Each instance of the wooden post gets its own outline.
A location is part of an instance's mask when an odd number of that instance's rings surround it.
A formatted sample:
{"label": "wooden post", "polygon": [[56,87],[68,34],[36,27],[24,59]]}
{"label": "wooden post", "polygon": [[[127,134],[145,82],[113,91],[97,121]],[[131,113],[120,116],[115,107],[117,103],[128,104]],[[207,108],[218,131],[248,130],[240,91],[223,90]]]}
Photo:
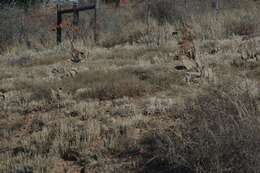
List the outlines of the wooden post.
{"label": "wooden post", "polygon": [[61,26],[62,22],[62,14],[60,10],[60,5],[57,5],[57,30],[56,28],[57,32],[57,44],[60,44],[61,43],[62,35],[62,30]]}

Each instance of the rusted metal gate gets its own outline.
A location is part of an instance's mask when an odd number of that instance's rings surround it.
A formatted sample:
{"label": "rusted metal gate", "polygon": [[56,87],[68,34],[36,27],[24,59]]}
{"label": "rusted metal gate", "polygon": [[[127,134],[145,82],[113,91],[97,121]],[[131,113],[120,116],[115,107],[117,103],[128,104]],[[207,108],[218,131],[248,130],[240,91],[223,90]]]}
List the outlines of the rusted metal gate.
{"label": "rusted metal gate", "polygon": [[94,10],[95,14],[95,21],[94,34],[94,38],[95,42],[97,40],[96,23],[97,11],[96,4],[92,5],[82,6],[78,6],[78,3],[73,3],[73,7],[71,8],[63,9],[62,10],[61,5],[57,5],[57,30],[57,44],[60,44],[62,41],[62,27],[63,17],[62,19],[63,14],[68,14],[72,13],[73,15],[73,24],[74,26],[78,26],[79,22],[79,12],[84,11],[90,10]]}

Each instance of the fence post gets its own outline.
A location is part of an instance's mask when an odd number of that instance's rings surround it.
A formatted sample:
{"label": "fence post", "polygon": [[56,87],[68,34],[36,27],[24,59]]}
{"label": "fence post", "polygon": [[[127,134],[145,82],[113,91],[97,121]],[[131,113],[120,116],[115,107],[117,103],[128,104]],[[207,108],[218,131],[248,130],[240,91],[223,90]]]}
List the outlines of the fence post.
{"label": "fence post", "polygon": [[79,24],[79,11],[77,9],[78,5],[75,1],[73,4],[73,24],[74,26],[78,26]]}
{"label": "fence post", "polygon": [[61,42],[62,34],[62,30],[61,26],[62,22],[62,14],[60,10],[60,5],[57,5],[57,30],[56,28],[57,32],[57,35],[56,33],[57,37],[57,44],[60,44]]}
{"label": "fence post", "polygon": [[[73,8],[72,6],[73,12],[73,25],[75,28],[73,29],[77,29],[76,28],[79,24],[79,11],[77,10],[78,4],[77,2],[73,2]],[[77,32],[74,32],[77,30],[74,30],[72,34],[73,38],[74,39],[72,40],[77,39]]]}
{"label": "fence post", "polygon": [[219,9],[219,4],[220,6],[219,1],[220,0],[213,0],[212,5],[212,6],[217,12]]}
{"label": "fence post", "polygon": [[150,0],[146,0],[145,3],[146,3],[145,7],[146,5],[145,14],[146,12],[145,16],[146,30],[146,34],[147,36],[146,43],[148,47],[151,40],[150,39],[149,33],[150,35],[150,16],[151,4]]}
{"label": "fence post", "polygon": [[[94,5],[90,6],[88,6],[78,7],[77,3],[75,3],[74,5],[73,3],[73,8],[67,9],[62,10],[60,5],[57,5],[57,30],[56,28],[57,36],[57,44],[60,44],[62,40],[62,15],[65,14],[69,13],[73,13],[73,24],[74,26],[78,26],[79,24],[79,11],[91,10],[96,9]],[[76,36],[73,32],[73,40]],[[96,21],[96,13],[95,15],[95,23]]]}
{"label": "fence post", "polygon": [[187,0],[184,1],[185,5],[185,9],[187,9],[188,5],[187,7],[188,3],[187,5]]}
{"label": "fence post", "polygon": [[98,40],[97,27],[97,14],[100,7],[100,0],[96,0],[95,3],[94,19],[95,24],[94,25],[94,40],[96,44]]}

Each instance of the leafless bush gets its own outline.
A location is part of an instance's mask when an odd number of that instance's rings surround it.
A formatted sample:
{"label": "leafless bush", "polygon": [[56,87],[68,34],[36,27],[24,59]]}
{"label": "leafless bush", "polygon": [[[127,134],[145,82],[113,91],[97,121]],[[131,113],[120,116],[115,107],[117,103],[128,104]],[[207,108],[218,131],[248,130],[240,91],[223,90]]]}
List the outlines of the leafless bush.
{"label": "leafless bush", "polygon": [[[54,109],[58,107],[62,107],[60,103],[61,103],[61,99],[56,95],[53,92],[52,88],[54,88],[51,83],[46,84],[48,83],[40,82],[41,81],[36,82],[29,80],[23,79],[25,80],[17,80],[14,85],[15,85],[14,90],[16,90],[17,91],[12,91],[16,96],[9,100],[4,103],[4,105],[5,105],[1,111],[3,112],[10,113],[15,113],[25,115],[32,112],[43,112]],[[23,90],[23,92],[22,92],[18,90]]]}
{"label": "leafless bush", "polygon": [[152,17],[159,21],[159,23],[165,23],[167,21],[172,21],[177,18],[180,17],[177,13],[176,9],[173,2],[174,1],[170,1],[161,0],[157,1],[151,1],[150,4],[150,13],[151,17]]}
{"label": "leafless bush", "polygon": [[[156,0],[151,0],[148,4],[144,1],[131,7],[132,3],[128,6],[122,8],[114,9],[106,5],[98,11],[97,24],[97,29],[99,44],[106,47],[112,47],[119,44],[132,43],[139,42],[143,43],[152,42],[157,46],[165,42],[165,38],[168,34],[166,24],[179,26],[179,21],[188,20],[191,18],[197,18],[194,28],[196,29],[200,28],[196,33],[201,37],[210,37],[218,32],[221,36],[235,34],[242,35],[254,33],[258,27],[257,13],[248,13],[252,15],[245,15],[232,13],[234,7],[241,9],[251,9],[253,6],[251,1],[245,3],[223,2],[218,14],[219,21],[213,20],[216,16],[211,16],[207,19],[200,20],[202,16],[206,16],[214,11],[211,6],[211,0],[201,1],[198,0],[190,1]],[[3,51],[12,45],[20,46],[24,45],[29,48],[38,49],[55,45],[55,13],[55,8],[50,9],[44,6],[31,8],[26,12],[18,8],[5,8],[1,9],[0,16],[5,19],[0,21],[0,39],[1,45],[0,50]],[[95,25],[93,12],[87,12],[81,14],[79,30],[76,34],[84,43],[93,43],[94,30]],[[225,13],[225,17],[221,17],[222,13],[226,11],[235,17],[231,20],[226,22],[225,18],[230,18]],[[171,33],[175,30],[171,27],[168,27]],[[71,16],[66,16],[65,19],[71,20]],[[65,34],[63,39],[67,39]]]}
{"label": "leafless bush", "polygon": [[246,15],[244,16],[239,18],[239,17],[231,19],[232,20],[226,21],[225,25],[226,31],[227,36],[228,35],[233,35],[231,34],[238,35],[247,35],[254,34],[257,30],[258,24],[258,20],[256,14],[255,16],[251,15]]}
{"label": "leafless bush", "polygon": [[24,89],[25,91],[32,92],[31,99],[32,100],[49,100],[49,102],[52,98],[51,90],[51,86],[48,86],[47,84],[37,81],[39,82],[34,82],[29,80],[25,80],[23,81],[18,81],[15,83],[16,87],[16,89]]}
{"label": "leafless bush", "polygon": [[19,10],[11,9],[1,9],[0,12],[0,17],[5,20],[1,20],[0,23],[0,52],[4,50],[5,50],[6,46],[10,45],[12,43],[17,39],[19,40],[19,34],[21,37],[22,32],[18,32],[22,30],[22,29],[20,26],[19,18],[19,14],[20,14]]}
{"label": "leafless bush", "polygon": [[259,113],[255,100],[247,91],[241,93],[231,94],[219,89],[210,89],[208,93],[201,95],[193,101],[186,104],[184,112],[180,113],[180,117],[176,122],[176,128],[154,133],[144,140],[147,151],[152,153],[146,160],[144,167],[144,172],[173,171],[182,170],[188,172],[239,172],[257,172],[260,167],[259,163],[260,159],[259,140],[260,142]]}
{"label": "leafless bush", "polygon": [[[0,51],[5,51],[10,48],[14,46],[18,46],[23,45],[28,48],[32,49],[36,48],[37,49],[50,46],[56,41],[50,38],[53,36],[51,30],[54,26],[55,29],[55,14],[51,11],[47,14],[42,12],[50,10],[43,7],[39,7],[31,8],[26,11],[20,8],[15,6],[16,7],[4,7],[0,12],[0,17],[5,20],[0,20]],[[50,21],[54,21],[51,24]]]}

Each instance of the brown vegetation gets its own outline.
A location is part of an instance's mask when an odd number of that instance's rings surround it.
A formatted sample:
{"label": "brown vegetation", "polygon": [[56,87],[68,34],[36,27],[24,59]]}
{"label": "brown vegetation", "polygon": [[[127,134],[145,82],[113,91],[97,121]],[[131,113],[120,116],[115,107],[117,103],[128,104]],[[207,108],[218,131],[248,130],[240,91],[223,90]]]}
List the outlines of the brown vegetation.
{"label": "brown vegetation", "polygon": [[[85,31],[84,28],[93,27],[91,15],[82,15],[82,23],[87,23],[79,27],[80,32],[67,34],[77,34],[78,38],[72,41],[70,35],[65,34],[64,43],[58,46],[52,41],[54,33],[44,33],[42,43],[39,44],[40,30],[46,31],[49,16],[43,19],[41,24],[30,25],[30,30],[15,31],[18,24],[10,20],[0,21],[0,41],[1,45],[0,68],[0,173],[93,173],[119,173],[123,172],[162,173],[226,173],[259,172],[260,168],[260,116],[260,70],[259,66],[260,50],[258,3],[244,0],[235,10],[230,7],[235,4],[230,3],[227,9],[222,9],[217,13],[206,5],[208,1],[192,1],[191,5],[177,4],[171,7],[173,0],[151,0],[149,15],[144,20],[146,3],[131,2],[129,6],[115,8],[108,5],[99,14],[99,41],[95,44],[90,30]],[[17,16],[22,12],[15,8],[14,10],[0,11],[0,15],[11,14]],[[196,10],[193,3],[205,8],[200,11]],[[45,10],[51,12],[50,8],[40,7],[39,13]],[[12,33],[21,33],[19,39]],[[26,16],[33,18],[29,10]],[[2,33],[7,33],[6,42]]]}

